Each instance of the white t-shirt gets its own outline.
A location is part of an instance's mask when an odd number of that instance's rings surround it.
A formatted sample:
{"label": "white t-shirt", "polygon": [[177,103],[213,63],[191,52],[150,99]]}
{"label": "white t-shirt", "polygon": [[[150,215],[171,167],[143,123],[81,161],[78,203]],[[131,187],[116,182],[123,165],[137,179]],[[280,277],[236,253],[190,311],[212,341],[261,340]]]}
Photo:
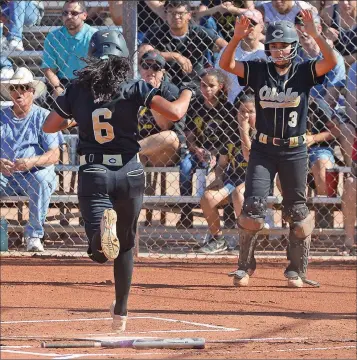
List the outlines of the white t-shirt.
{"label": "white t-shirt", "polygon": [[275,21],[284,20],[289,21],[293,23],[295,23],[295,19],[298,13],[303,9],[310,9],[310,10],[314,8],[312,5],[304,1],[295,1],[294,4],[292,8],[288,13],[284,14],[280,14],[273,6],[270,0],[269,2],[261,4],[263,6],[264,10],[264,22],[266,23],[270,23]]}
{"label": "white t-shirt", "polygon": [[[267,59],[264,49],[264,45],[260,42],[257,49],[252,51],[246,51],[241,48],[241,44],[240,42],[236,50],[235,56],[235,60],[240,61],[244,61],[260,59]],[[235,99],[244,88],[244,86],[240,86],[237,76],[226,71],[220,68],[219,61],[224,49],[222,49],[216,61],[215,68],[219,69],[225,73],[229,77],[230,81],[230,90],[228,94],[228,100],[232,103],[234,103]]]}

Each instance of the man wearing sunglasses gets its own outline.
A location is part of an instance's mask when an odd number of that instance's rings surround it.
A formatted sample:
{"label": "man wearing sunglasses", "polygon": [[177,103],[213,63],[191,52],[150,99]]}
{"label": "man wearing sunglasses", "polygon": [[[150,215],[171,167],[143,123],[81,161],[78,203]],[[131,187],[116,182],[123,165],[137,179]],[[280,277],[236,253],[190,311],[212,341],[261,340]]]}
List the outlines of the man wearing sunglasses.
{"label": "man wearing sunglasses", "polygon": [[[184,143],[185,137],[183,131],[185,117],[180,121],[174,123],[169,121],[160,114],[143,106],[139,112],[139,143],[141,148],[140,153],[141,162],[146,165],[155,166],[171,166],[176,164],[179,159],[179,152],[180,144]],[[179,88],[165,79],[165,69],[166,61],[157,51],[148,51],[141,56],[139,70],[141,78],[154,87],[160,89],[162,96],[171,101],[176,100],[179,96]]]}
{"label": "man wearing sunglasses", "polygon": [[[63,26],[53,31],[49,32],[45,40],[42,66],[41,67],[46,77],[49,91],[51,92],[54,99],[63,92],[69,81],[75,77],[73,71],[81,69],[86,65],[80,58],[86,57],[88,51],[90,39],[97,29],[90,26],[84,23],[88,15],[83,1],[70,0],[65,2],[62,11]],[[50,98],[48,102],[52,102]]]}
{"label": "man wearing sunglasses", "polygon": [[159,51],[160,53],[168,63],[168,71],[174,84],[178,86],[184,82],[190,82],[204,68],[210,66],[205,54],[216,46],[220,49],[227,45],[227,42],[216,34],[213,30],[204,28],[202,26],[191,23],[191,9],[188,1],[166,1],[164,6],[166,15],[166,24],[159,27],[153,27],[144,35],[143,44],[149,44]]}
{"label": "man wearing sunglasses", "polygon": [[0,111],[0,125],[1,129],[0,136],[0,194],[9,196],[18,195],[25,195],[29,197],[29,220],[24,231],[27,251],[43,253],[44,249],[40,239],[44,236],[43,224],[45,220],[51,195],[56,188],[56,176],[53,165],[58,162],[60,152],[58,147],[64,143],[62,133],[47,134],[43,132],[42,127],[49,111],[34,104],[34,100],[46,94],[46,85],[41,81],[34,80],[32,73],[26,68],[20,66],[10,79],[1,82],[1,95],[7,100],[12,101],[13,105]]}

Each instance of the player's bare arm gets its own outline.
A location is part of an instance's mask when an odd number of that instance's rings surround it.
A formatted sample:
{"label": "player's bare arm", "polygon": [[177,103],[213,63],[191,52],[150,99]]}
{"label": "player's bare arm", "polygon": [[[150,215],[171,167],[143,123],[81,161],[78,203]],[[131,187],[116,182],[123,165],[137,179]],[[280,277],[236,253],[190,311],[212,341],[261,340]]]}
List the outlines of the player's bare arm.
{"label": "player's bare arm", "polygon": [[321,51],[323,58],[317,61],[315,66],[316,74],[318,77],[323,75],[327,73],[334,68],[337,64],[337,58],[335,53],[333,49],[326,41],[323,36],[319,34],[316,28],[313,18],[312,12],[309,10],[302,10],[301,14],[304,24],[304,29],[307,34],[314,38]]}
{"label": "player's bare arm", "polygon": [[76,126],[78,124],[72,119],[66,119],[62,117],[55,111],[51,111],[51,112],[46,119],[44,123],[42,128],[44,132],[49,133],[55,133],[62,130],[66,129],[70,127]]}
{"label": "player's bare arm", "polygon": [[224,50],[220,59],[219,66],[224,70],[243,78],[244,76],[244,67],[243,63],[235,60],[235,51],[240,41],[248,35],[254,28],[249,26],[251,24],[249,19],[243,15],[238,19],[236,21],[235,28],[233,37]]}
{"label": "player's bare arm", "polygon": [[192,91],[188,89],[184,89],[181,93],[179,98],[175,101],[171,102],[162,97],[157,95],[153,97],[151,104],[151,109],[161,114],[170,121],[177,121],[181,120],[186,113],[192,96]]}

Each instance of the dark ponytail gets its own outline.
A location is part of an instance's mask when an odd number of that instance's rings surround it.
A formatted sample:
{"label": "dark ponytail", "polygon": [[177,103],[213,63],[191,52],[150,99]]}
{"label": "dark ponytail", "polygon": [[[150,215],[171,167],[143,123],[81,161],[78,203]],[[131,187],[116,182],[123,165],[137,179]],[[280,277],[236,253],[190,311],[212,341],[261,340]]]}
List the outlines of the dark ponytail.
{"label": "dark ponytail", "polygon": [[72,81],[86,88],[90,88],[95,101],[99,103],[109,101],[117,94],[120,84],[126,81],[130,78],[131,63],[129,59],[112,55],[110,55],[106,58],[100,59],[92,57],[83,59],[88,65],[84,68],[73,73],[78,77]]}

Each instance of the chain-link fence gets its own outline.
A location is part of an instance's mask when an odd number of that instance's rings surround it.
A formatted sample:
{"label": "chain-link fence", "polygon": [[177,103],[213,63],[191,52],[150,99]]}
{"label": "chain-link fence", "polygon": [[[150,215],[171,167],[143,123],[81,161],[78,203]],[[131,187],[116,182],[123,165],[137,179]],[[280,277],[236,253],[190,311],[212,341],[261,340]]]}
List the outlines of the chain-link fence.
{"label": "chain-link fence", "polygon": [[[270,21],[288,20],[296,24],[301,45],[297,50],[297,62],[322,56],[315,41],[306,32],[300,16],[301,7],[310,8],[309,2],[284,1],[255,1],[252,9],[252,1],[172,1],[169,6],[160,1],[69,1],[1,1],[2,10],[1,61],[1,238],[3,250],[8,247],[11,254],[26,250],[45,251],[52,254],[62,250],[69,253],[86,252],[87,242],[77,200],[77,174],[79,166],[77,151],[78,136],[76,128],[65,129],[62,134],[43,134],[41,127],[57,96],[61,95],[74,75],[73,71],[83,67],[90,38],[96,29],[115,28],[122,30],[133,58],[133,75],[161,88],[161,93],[170,100],[175,99],[182,85],[194,87],[197,93],[185,117],[177,123],[169,123],[159,114],[146,108],[140,109],[138,136],[141,147],[140,158],[146,168],[147,184],[137,237],[137,253],[170,256],[208,255],[202,249],[208,240],[223,234],[225,244],[216,254],[237,254],[239,239],[236,220],[242,209],[245,177],[250,147],[256,132],[255,94],[239,83],[237,77],[220,69],[219,62],[223,49],[233,36],[236,17],[243,13],[250,19],[253,30],[236,50],[236,60],[248,61],[267,58],[264,50],[265,28]],[[348,254],[355,243],[356,201],[356,179],[350,170],[354,165],[353,146],[356,136],[356,1],[343,2],[321,2],[314,19],[317,30],[333,44],[338,57],[338,64],[310,94],[306,140],[309,154],[309,173],[306,186],[307,204],[315,219],[312,247],[312,254]],[[271,185],[265,227],[260,233],[257,251],[276,254],[286,250],[288,227],[282,216],[282,198],[278,176]],[[289,119],[284,126],[296,126],[295,119]],[[280,94],[268,94],[271,98]]]}

